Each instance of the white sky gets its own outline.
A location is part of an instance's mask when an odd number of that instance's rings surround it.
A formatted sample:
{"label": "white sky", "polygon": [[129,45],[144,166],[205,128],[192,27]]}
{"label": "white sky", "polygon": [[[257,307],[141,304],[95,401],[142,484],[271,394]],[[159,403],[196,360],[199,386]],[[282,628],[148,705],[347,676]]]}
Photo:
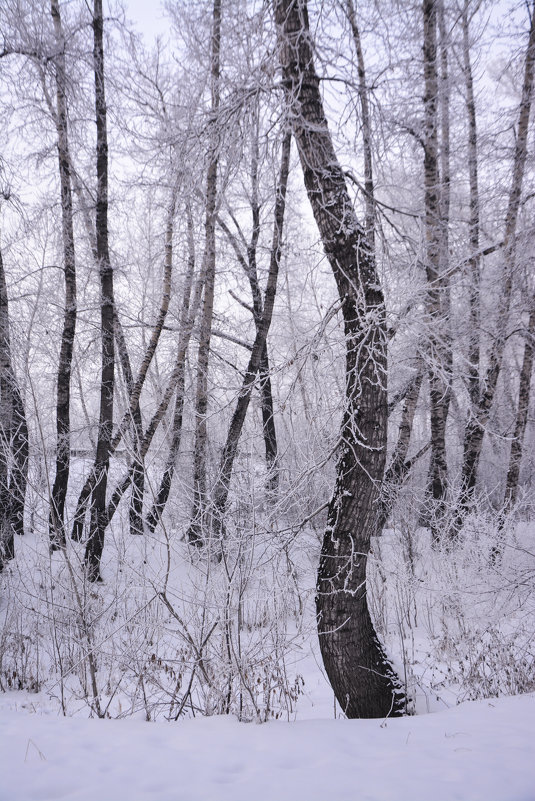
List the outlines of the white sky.
{"label": "white sky", "polygon": [[164,18],[163,3],[159,0],[125,0],[125,5],[127,17],[135,22],[137,29],[144,35],[147,45],[160,33],[165,35],[168,31],[168,23]]}

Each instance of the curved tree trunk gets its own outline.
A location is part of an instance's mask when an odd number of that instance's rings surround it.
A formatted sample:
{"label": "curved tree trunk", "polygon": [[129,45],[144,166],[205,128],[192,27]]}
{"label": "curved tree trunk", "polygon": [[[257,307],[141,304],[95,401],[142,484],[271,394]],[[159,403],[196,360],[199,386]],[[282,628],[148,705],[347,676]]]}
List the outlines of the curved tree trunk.
{"label": "curved tree trunk", "polygon": [[379,493],[385,465],[387,425],[386,362],[387,349],[384,301],[379,285],[374,256],[361,225],[356,218],[341,169],[334,150],[323,107],[313,60],[313,52],[305,0],[274,0],[284,86],[302,166],[307,193],[336,282],[342,307],[346,340],[346,401],[341,430],[342,443],[333,498],[330,503],[318,574],[316,603],[320,646],[327,674],[341,707],[348,717],[382,717],[402,713],[405,699],[399,681],[378,640],[369,612],[366,593],[366,569],[371,537],[377,534]]}

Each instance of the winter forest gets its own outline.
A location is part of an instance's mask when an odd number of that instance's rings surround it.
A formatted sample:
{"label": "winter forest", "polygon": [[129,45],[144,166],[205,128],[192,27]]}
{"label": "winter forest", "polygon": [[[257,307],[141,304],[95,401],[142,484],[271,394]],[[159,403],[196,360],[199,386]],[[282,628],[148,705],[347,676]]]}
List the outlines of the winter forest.
{"label": "winter forest", "polygon": [[151,40],[129,17],[128,3],[73,0],[1,0],[0,25],[0,689],[5,697],[40,698],[59,715],[173,721],[216,715],[261,722],[314,716],[314,708],[334,718],[387,718],[431,712],[471,701],[535,691],[535,457],[535,400],[531,395],[535,338],[535,148],[534,127],[535,9],[532,2],[470,0],[167,0],[164,34]]}

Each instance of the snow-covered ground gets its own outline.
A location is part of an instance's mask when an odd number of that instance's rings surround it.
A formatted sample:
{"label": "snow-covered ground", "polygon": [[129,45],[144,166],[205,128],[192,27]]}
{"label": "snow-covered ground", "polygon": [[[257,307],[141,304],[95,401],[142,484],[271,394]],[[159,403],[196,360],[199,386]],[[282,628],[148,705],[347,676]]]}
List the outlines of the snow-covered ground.
{"label": "snow-covered ground", "polygon": [[535,694],[466,703],[450,710],[396,720],[364,720],[358,721],[318,719],[293,722],[239,723],[229,716],[183,720],[175,723],[65,718],[50,714],[32,714],[31,695],[10,693],[2,697],[0,720],[0,800],[7,801],[205,801],[398,801],[531,801],[535,800]]}

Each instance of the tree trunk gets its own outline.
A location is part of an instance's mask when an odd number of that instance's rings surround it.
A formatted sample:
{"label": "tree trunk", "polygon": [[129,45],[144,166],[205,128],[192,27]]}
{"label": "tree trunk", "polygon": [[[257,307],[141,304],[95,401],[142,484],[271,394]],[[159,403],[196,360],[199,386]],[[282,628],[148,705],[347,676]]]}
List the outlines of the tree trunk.
{"label": "tree trunk", "polygon": [[92,492],[91,507],[90,533],[85,552],[85,560],[88,577],[91,581],[100,581],[100,562],[104,544],[105,529],[107,524],[106,497],[113,423],[114,380],[115,366],[114,329],[115,312],[114,299],[113,272],[110,260],[108,240],[108,162],[107,117],[104,77],[103,25],[102,0],[94,0],[93,28],[94,36],[93,58],[94,62],[96,127],[97,131],[96,164],[97,172],[96,235],[97,255],[101,292],[101,384],[99,421],[95,470],[95,484]]}
{"label": "tree trunk", "polygon": [[[153,532],[164,511],[169,496],[180,446],[182,430],[185,383],[185,358],[180,363],[177,376],[175,404],[173,417],[172,438],[166,465],[157,494],[146,520],[146,525],[149,531]],[[188,243],[189,251],[187,269],[184,284],[180,321],[180,336],[184,336],[187,331],[195,263],[195,248],[193,232],[193,222],[190,208],[188,206],[187,211]],[[168,247],[167,252],[170,259],[172,255],[172,237],[167,239]]]}
{"label": "tree trunk", "polygon": [[504,279],[496,331],[489,354],[487,371],[482,382],[476,409],[470,415],[465,428],[463,448],[463,461],[461,479],[461,488],[458,506],[458,527],[469,507],[474,492],[485,430],[488,423],[501,369],[506,342],[509,312],[511,302],[516,245],[516,231],[527,152],[527,140],[531,107],[535,56],[535,3],[530,10],[530,34],[526,52],[522,93],[520,104],[514,155],[511,186],[505,221],[505,233],[503,245],[504,263]]}
{"label": "tree trunk", "polygon": [[205,223],[205,245],[203,257],[204,289],[204,298],[199,340],[195,413],[196,424],[195,433],[193,481],[193,504],[190,524],[187,535],[190,542],[200,546],[203,541],[203,532],[206,522],[207,496],[207,472],[206,461],[207,439],[208,383],[208,372],[215,285],[216,247],[215,238],[218,156],[218,138],[216,130],[220,100],[220,54],[221,32],[221,0],[214,0],[213,7],[211,46],[211,138],[208,168],[206,180]]}
{"label": "tree trunk", "polygon": [[56,91],[56,124],[61,200],[63,253],[65,284],[65,302],[64,319],[57,378],[56,433],[56,466],[55,477],[50,500],[49,533],[52,548],[65,544],[64,512],[70,469],[70,396],[72,365],[77,313],[76,288],[76,276],[71,175],[66,98],[65,46],[58,0],[51,0],[51,13],[54,25],[57,54],[55,61]]}
{"label": "tree trunk", "polygon": [[414,418],[424,376],[424,367],[420,364],[417,372],[406,394],[400,420],[397,443],[393,451],[388,467],[385,471],[378,528],[379,532],[384,528],[406,478],[415,460],[407,460]]}
{"label": "tree trunk", "polygon": [[519,477],[523,451],[524,438],[527,424],[530,401],[534,354],[535,338],[535,296],[532,302],[525,342],[518,394],[518,404],[511,448],[505,491],[502,518],[508,510],[513,508],[517,498]]}
{"label": "tree trunk", "polygon": [[258,324],[254,343],[234,413],[229,428],[223,450],[214,492],[214,509],[213,522],[216,535],[224,532],[224,521],[233,466],[239,441],[245,420],[256,376],[267,355],[266,342],[273,311],[281,256],[282,238],[291,147],[291,133],[287,132],[283,138],[280,172],[274,214],[274,225],[268,281],[260,320]]}
{"label": "tree trunk", "polygon": [[13,368],[9,327],[9,306],[2,254],[0,249],[0,571],[3,567],[4,561],[15,557],[14,534],[22,535],[24,531],[24,509],[27,481],[29,448],[28,431],[23,401]]}
{"label": "tree trunk", "polygon": [[469,319],[468,370],[468,389],[472,415],[477,408],[480,389],[480,250],[479,238],[480,224],[479,199],[477,121],[470,51],[468,9],[470,0],[465,0],[462,15],[463,47],[463,69],[465,80],[466,104],[468,123],[468,164],[470,195],[469,241],[471,254],[467,265],[469,274]]}
{"label": "tree trunk", "polygon": [[448,223],[442,219],[438,139],[439,122],[438,107],[437,32],[437,0],[423,0],[424,56],[424,78],[425,84],[424,107],[424,175],[425,197],[425,264],[427,283],[426,310],[430,328],[429,347],[429,369],[431,440],[430,486],[433,503],[430,518],[433,540],[441,540],[441,525],[444,518],[448,479],[446,452],[446,428],[449,388],[444,376],[448,368],[446,320],[444,313],[444,296],[447,291],[441,271],[441,257],[444,253],[444,226]]}
{"label": "tree trunk", "polygon": [[316,603],[320,646],[327,674],[342,709],[348,717],[383,717],[402,713],[405,695],[376,634],[369,612],[366,593],[366,567],[371,537],[377,534],[379,493],[385,465],[387,422],[385,309],[374,258],[363,229],[356,218],[341,169],[334,150],[323,107],[313,60],[313,49],[305,0],[274,0],[284,86],[308,195],[324,248],[334,274],[342,307],[346,340],[346,401],[341,430],[342,443],[333,498],[330,503],[318,574]]}

